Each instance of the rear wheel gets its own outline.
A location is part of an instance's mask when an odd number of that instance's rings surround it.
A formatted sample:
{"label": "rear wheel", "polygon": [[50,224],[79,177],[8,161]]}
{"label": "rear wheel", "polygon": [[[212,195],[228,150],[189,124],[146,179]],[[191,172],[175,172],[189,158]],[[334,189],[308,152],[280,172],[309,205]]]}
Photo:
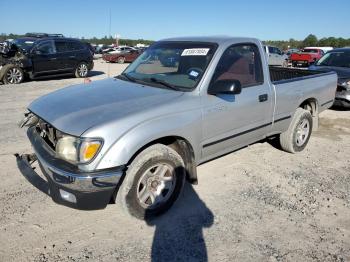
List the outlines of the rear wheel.
{"label": "rear wheel", "polygon": [[4,84],[18,84],[22,82],[24,78],[24,74],[22,69],[16,66],[11,66],[6,69],[5,70],[4,74],[3,79]]}
{"label": "rear wheel", "polygon": [[120,189],[117,195],[117,202],[121,203],[128,213],[135,217],[142,219],[156,216],[162,214],[170,208],[176,200],[182,191],[185,180],[185,173],[183,160],[179,154],[173,149],[161,144],[155,144],[141,152],[133,161],[126,172],[126,176]]}
{"label": "rear wheel", "polygon": [[310,112],[301,108],[298,108],[295,113],[289,127],[287,131],[286,131],[280,135],[280,144],[283,150],[288,151],[286,152],[294,153],[302,151],[306,146],[310,138],[312,131],[312,116]]}
{"label": "rear wheel", "polygon": [[86,62],[83,62],[79,63],[75,71],[75,76],[78,78],[83,78],[87,76],[88,74],[88,70],[89,72],[88,66]]}
{"label": "rear wheel", "polygon": [[119,64],[123,64],[125,61],[125,57],[121,56],[122,57],[118,57],[117,61]]}

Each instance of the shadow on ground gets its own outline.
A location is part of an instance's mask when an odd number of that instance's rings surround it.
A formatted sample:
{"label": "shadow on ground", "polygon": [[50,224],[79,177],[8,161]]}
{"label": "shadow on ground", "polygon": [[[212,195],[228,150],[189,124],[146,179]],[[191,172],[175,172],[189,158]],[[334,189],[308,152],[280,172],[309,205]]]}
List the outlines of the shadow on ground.
{"label": "shadow on ground", "polygon": [[343,107],[339,106],[333,106],[329,109],[335,111],[350,111],[350,108]]}
{"label": "shadow on ground", "polygon": [[155,232],[153,240],[151,255],[152,262],[165,261],[208,261],[207,250],[203,234],[203,228],[209,228],[213,223],[214,218],[213,214],[199,197],[189,183],[186,183],[182,197],[179,200],[168,212],[160,217],[146,220],[147,224],[151,226],[155,226]]}

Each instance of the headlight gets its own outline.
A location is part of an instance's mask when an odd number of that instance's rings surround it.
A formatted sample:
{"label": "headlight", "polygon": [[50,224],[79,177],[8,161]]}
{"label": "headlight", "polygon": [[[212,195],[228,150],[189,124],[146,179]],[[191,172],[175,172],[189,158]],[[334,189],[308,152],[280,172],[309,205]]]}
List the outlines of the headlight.
{"label": "headlight", "polygon": [[342,86],[348,88],[346,89],[350,89],[350,81],[345,81],[347,82],[344,82],[340,85]]}
{"label": "headlight", "polygon": [[66,135],[57,141],[56,147],[56,152],[59,157],[73,163],[86,163],[93,159],[99,151],[102,145],[102,141],[99,139],[90,139],[78,138]]}

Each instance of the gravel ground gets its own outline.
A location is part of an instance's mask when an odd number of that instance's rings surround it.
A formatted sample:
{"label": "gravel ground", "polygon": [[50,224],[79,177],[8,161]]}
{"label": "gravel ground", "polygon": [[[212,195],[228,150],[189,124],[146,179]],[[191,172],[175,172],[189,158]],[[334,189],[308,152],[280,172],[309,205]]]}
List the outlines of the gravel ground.
{"label": "gravel ground", "polygon": [[[59,79],[27,82],[16,86],[0,85],[0,141],[2,150],[0,154],[0,261],[207,261],[350,261],[350,112],[338,109],[328,110],[321,115],[319,131],[313,134],[309,144],[303,152],[293,155],[280,151],[267,142],[258,143],[202,165],[198,167],[199,186],[186,186],[184,193],[172,209],[162,217],[149,221],[140,221],[123,214],[119,205],[109,205],[106,209],[98,211],[79,211],[55,204],[49,197],[28,183],[18,170],[14,153],[27,153],[32,151],[23,131],[16,126],[28,104],[37,97],[68,85],[82,83],[82,79],[65,78]],[[116,76],[126,65],[106,64],[97,60],[91,81],[107,77],[106,71]]]}

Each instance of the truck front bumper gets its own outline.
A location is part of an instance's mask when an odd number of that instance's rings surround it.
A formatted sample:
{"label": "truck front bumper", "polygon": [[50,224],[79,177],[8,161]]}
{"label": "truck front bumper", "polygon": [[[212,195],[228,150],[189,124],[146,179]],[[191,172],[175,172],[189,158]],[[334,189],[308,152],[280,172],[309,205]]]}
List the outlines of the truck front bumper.
{"label": "truck front bumper", "polygon": [[[43,174],[46,178],[48,193],[56,203],[78,209],[88,210],[101,209],[105,207],[110,201],[113,195],[119,186],[123,172],[123,167],[105,170],[101,170],[94,172],[83,172],[79,170],[74,166],[54,157],[53,151],[37,133],[34,128],[29,128],[27,134],[36,154],[17,156],[18,165],[23,175],[31,182],[33,181],[33,175],[34,171],[31,166],[30,161],[37,159]],[[32,173],[28,178],[28,167],[32,168]],[[25,166],[26,172],[20,168]]]}

